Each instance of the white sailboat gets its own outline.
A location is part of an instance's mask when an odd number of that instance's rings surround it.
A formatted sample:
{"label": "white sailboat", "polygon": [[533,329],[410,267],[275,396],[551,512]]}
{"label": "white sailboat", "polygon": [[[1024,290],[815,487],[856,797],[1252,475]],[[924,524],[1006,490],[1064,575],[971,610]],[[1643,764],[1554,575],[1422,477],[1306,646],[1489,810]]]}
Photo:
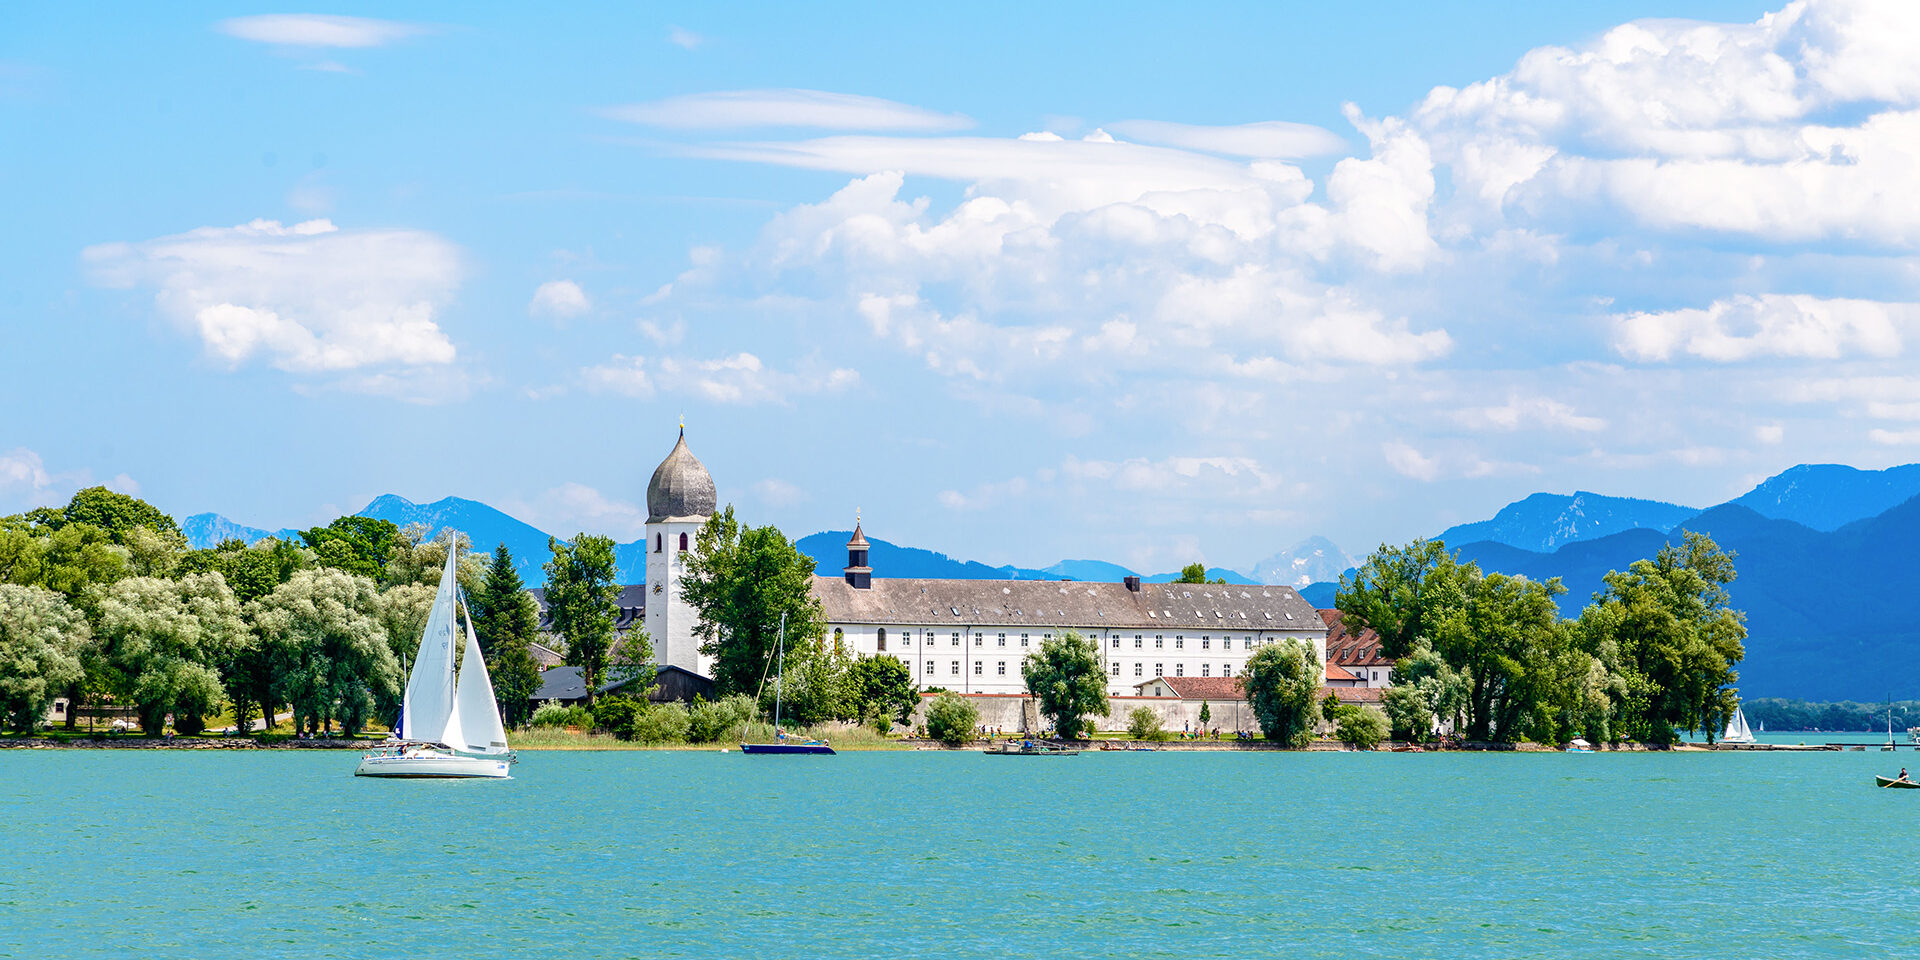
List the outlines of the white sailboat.
{"label": "white sailboat", "polygon": [[1732,744],[1750,744],[1755,742],[1755,737],[1750,729],[1742,708],[1736,706],[1736,711],[1729,721],[1721,738],[1721,742]]}
{"label": "white sailboat", "polygon": [[[459,594],[456,578],[458,545],[450,543],[447,560],[407,682],[399,727],[384,746],[363,756],[355,772],[357,776],[405,778],[507,778],[512,761],[504,729],[474,629],[471,614]],[[460,620],[465,619],[464,642],[456,677],[455,649],[462,649]]]}

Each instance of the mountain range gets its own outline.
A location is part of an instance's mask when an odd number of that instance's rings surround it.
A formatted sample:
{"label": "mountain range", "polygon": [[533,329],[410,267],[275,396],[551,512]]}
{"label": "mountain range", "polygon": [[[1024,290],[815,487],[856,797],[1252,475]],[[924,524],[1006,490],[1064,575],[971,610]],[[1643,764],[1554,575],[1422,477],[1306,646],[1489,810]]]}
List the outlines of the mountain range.
{"label": "mountain range", "polygon": [[[1571,616],[1586,604],[1608,570],[1623,569],[1691,530],[1711,534],[1722,547],[1735,551],[1740,578],[1731,588],[1735,606],[1748,612],[1749,642],[1740,685],[1746,695],[1841,699],[1908,691],[1902,661],[1920,639],[1920,622],[1905,605],[1920,577],[1902,558],[1920,530],[1920,463],[1879,471],[1836,465],[1799,465],[1770,478],[1732,501],[1703,511],[1672,503],[1589,493],[1535,494],[1509,504],[1487,520],[1453,526],[1437,535],[1458,555],[1487,569],[1539,578],[1560,577],[1569,590],[1560,605]],[[431,535],[448,526],[465,532],[480,551],[505,542],[528,586],[542,586],[549,534],[483,503],[452,496],[423,505],[392,494],[379,496],[358,514],[405,524],[425,523]],[[1125,566],[1098,560],[1064,560],[1046,567],[994,566],[870,537],[869,563],[877,576],[967,579],[1070,579],[1111,582],[1136,573]],[[1292,584],[1314,605],[1331,608],[1337,581],[1356,561],[1326,538],[1311,537],[1256,564],[1251,575],[1210,567],[1207,574],[1234,583]],[[210,513],[187,517],[181,528],[196,548],[233,538],[296,537],[298,531],[251,528]],[[825,531],[798,538],[795,546],[828,575],[842,567],[850,531]],[[645,539],[616,545],[621,582],[644,580]],[[1176,573],[1143,575],[1148,583],[1172,580]],[[1876,679],[1890,686],[1885,692],[1865,688]]]}

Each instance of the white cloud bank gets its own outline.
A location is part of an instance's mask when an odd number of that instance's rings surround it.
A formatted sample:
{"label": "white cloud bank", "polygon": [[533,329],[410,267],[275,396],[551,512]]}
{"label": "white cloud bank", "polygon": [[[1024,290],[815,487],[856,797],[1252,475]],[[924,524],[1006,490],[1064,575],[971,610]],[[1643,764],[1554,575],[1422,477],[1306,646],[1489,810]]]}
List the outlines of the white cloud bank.
{"label": "white cloud bank", "polygon": [[580,381],[591,391],[641,399],[650,398],[659,392],[680,393],[723,405],[791,404],[793,398],[842,392],[860,383],[857,371],[845,368],[781,371],[768,366],[756,354],[742,352],[710,359],[692,359],[670,356],[652,360],[643,356],[615,355],[607,362],[580,369]]}
{"label": "white cloud bank", "polygon": [[280,46],[348,48],[365,48],[382,46],[433,31],[427,26],[396,21],[347,16],[306,14],[271,14],[233,18],[221,21],[216,26],[221,32],[240,39]]}
{"label": "white cloud bank", "polygon": [[401,229],[344,230],[325,219],[285,226],[276,221],[257,220],[234,227],[208,227],[147,241],[103,244],[84,249],[82,258],[96,284],[116,288],[153,287],[160,311],[199,337],[210,355],[233,368],[257,359],[288,372],[304,374],[363,370],[374,367],[429,367],[454,363],[457,350],[434,318],[457,290],[462,272],[459,253],[451,243],[430,232]]}
{"label": "white cloud bank", "polygon": [[1616,317],[1616,347],[1626,357],[1646,361],[1668,361],[1679,353],[1723,363],[1766,357],[1836,359],[1847,356],[1896,357],[1903,348],[1902,329],[1911,327],[1920,316],[1920,305],[1768,294],[1718,299],[1706,308],[1634,313]]}

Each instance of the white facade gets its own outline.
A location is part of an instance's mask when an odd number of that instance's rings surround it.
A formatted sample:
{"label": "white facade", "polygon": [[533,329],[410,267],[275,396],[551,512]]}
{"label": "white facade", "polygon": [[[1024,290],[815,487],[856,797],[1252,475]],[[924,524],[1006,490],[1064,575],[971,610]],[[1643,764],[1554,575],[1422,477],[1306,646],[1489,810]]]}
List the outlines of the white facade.
{"label": "white facade", "polygon": [[656,664],[677,666],[705,676],[711,676],[711,659],[698,652],[699,641],[693,630],[699,613],[683,599],[680,578],[685,571],[685,557],[692,549],[705,517],[674,517],[646,524],[648,550],[645,571],[647,594],[645,606],[645,626],[652,643]]}

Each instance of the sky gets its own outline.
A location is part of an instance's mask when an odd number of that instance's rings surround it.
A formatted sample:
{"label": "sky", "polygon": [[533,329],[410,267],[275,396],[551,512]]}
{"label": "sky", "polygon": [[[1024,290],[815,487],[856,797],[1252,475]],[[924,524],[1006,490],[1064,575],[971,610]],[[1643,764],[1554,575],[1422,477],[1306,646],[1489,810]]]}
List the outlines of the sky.
{"label": "sky", "polygon": [[1315,534],[1357,553],[1480,518],[1531,492],[1581,490],[1711,506],[1801,461],[1875,468],[1920,459],[1920,374],[1906,350],[1920,313],[1920,3],[1670,1],[1566,4],[662,4],[326,6],[7,4],[0,24],[0,513],[63,500],[80,486],[105,482],[180,516],[210,511],[265,529],[323,523],[380,495],[477,498],[552,532],[640,536],[646,483],[679,427],[742,518],[799,535],[863,520],[869,535],[997,564],[1098,557],[1152,572],[1195,560],[1241,569]]}

